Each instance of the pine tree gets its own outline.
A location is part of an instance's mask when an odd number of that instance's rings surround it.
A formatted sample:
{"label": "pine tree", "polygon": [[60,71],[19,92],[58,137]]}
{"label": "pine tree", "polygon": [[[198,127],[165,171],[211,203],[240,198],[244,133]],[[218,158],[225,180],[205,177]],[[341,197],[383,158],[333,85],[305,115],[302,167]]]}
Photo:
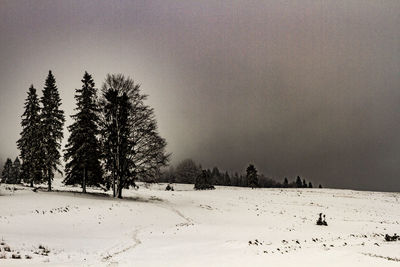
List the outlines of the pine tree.
{"label": "pine tree", "polygon": [[17,184],[21,183],[21,165],[20,161],[18,157],[17,156],[13,163],[12,170],[12,183]]}
{"label": "pine tree", "polygon": [[217,185],[222,185],[223,183],[221,176],[222,178],[222,176],[218,168],[219,167],[214,167],[212,170],[212,178],[216,186]]}
{"label": "pine tree", "polygon": [[258,176],[256,168],[255,169],[254,165],[251,164],[247,167],[246,172],[246,176],[248,183],[249,186],[253,189],[259,186],[258,183]]}
{"label": "pine tree", "polygon": [[303,179],[303,186],[301,187],[306,188],[307,188],[307,184],[305,179]]}
{"label": "pine tree", "polygon": [[215,189],[215,188],[212,184],[212,178],[210,173],[205,170],[202,170],[200,174],[196,177],[195,182],[194,189],[199,190]]}
{"label": "pine tree", "polygon": [[12,160],[9,158],[8,157],[3,167],[2,174],[2,182],[5,183],[9,184],[13,183],[12,174],[12,166],[13,168]]}
{"label": "pine tree", "polygon": [[297,177],[296,182],[296,187],[298,188],[302,188],[303,186],[301,179],[298,175]]}
{"label": "pine tree", "polygon": [[309,181],[308,188],[313,188],[311,181],[310,183]]}
{"label": "pine tree", "polygon": [[289,183],[287,177],[285,177],[284,180],[283,186],[284,188],[288,188],[289,187]]}
{"label": "pine tree", "polygon": [[61,142],[63,135],[63,128],[65,120],[64,113],[60,108],[61,102],[55,79],[51,71],[50,70],[45,82],[45,86],[43,90],[43,95],[41,98],[42,107],[41,118],[41,126],[43,142],[44,156],[44,171],[48,184],[48,190],[51,191],[52,180],[53,180],[55,171],[61,172],[57,166],[60,165],[60,161],[61,153],[60,155]]}
{"label": "pine tree", "polygon": [[224,177],[224,185],[227,186],[231,186],[231,180],[229,175],[227,171],[226,170]]}
{"label": "pine tree", "polygon": [[20,156],[22,161],[21,172],[21,176],[23,180],[33,186],[33,183],[39,183],[43,182],[44,158],[42,142],[42,136],[40,112],[39,100],[35,89],[32,84],[29,89],[27,98],[25,102],[25,109],[22,118],[21,124],[22,128],[21,137],[17,142],[17,146],[20,151]]}
{"label": "pine tree", "polygon": [[66,176],[63,182],[68,185],[81,184],[83,192],[86,192],[86,186],[99,186],[104,184],[103,178],[103,174],[100,162],[100,155],[101,151],[100,144],[97,138],[99,134],[98,126],[99,120],[99,108],[97,104],[95,83],[89,74],[85,71],[82,81],[83,84],[81,89],[76,89],[75,98],[77,102],[76,114],[71,116],[74,120],[74,123],[68,127],[70,134],[66,148],[66,152],[64,156],[66,162],[65,170]]}
{"label": "pine tree", "polygon": [[116,75],[107,75],[106,79],[102,87],[103,96],[101,101],[103,117],[101,126],[102,138],[102,142],[105,153],[106,168],[111,174],[111,184],[113,187],[117,184],[118,197],[122,197],[122,189],[128,186],[135,186],[135,180],[139,178],[146,180],[154,180],[155,176],[159,175],[161,167],[166,166],[170,155],[165,153],[166,141],[158,135],[157,124],[154,114],[154,110],[144,103],[148,95],[141,94],[139,85],[135,85],[132,79],[126,78],[120,74]]}

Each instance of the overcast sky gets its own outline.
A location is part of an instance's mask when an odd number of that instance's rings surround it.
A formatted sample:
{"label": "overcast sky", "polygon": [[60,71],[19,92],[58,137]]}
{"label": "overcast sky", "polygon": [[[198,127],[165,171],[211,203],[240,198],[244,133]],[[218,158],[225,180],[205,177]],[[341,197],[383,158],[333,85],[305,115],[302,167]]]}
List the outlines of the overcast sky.
{"label": "overcast sky", "polygon": [[208,167],[218,166],[223,170],[243,172],[248,163],[254,163],[258,170],[266,175],[281,180],[285,175],[292,181],[297,174],[316,184],[342,188],[400,191],[400,1],[396,0],[266,1],[193,1],[19,1],[2,1],[0,5],[0,159],[17,156],[16,141],[19,137],[21,115],[28,88],[32,82],[40,94],[49,69],[54,72],[69,126],[74,106],[74,89],[81,86],[81,79],[85,70],[93,75],[96,84],[99,88],[107,73],[121,73],[131,76],[149,96],[147,103],[155,108],[160,133],[168,142],[168,151],[173,153],[172,164],[189,157]]}

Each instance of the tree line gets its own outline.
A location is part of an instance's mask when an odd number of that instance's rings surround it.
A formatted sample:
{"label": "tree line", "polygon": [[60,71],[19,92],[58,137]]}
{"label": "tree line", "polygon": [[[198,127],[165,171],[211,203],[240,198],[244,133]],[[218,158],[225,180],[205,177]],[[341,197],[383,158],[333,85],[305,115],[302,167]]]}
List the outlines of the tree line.
{"label": "tree line", "polygon": [[[76,109],[72,117],[73,123],[67,127],[70,133],[63,155],[65,163],[63,183],[67,185],[79,185],[85,193],[87,186],[101,187],[105,190],[112,190],[114,197],[122,198],[122,190],[136,185],[134,181],[180,183],[194,184],[196,189],[212,189],[214,185],[272,188],[312,188],[312,183],[298,177],[291,183],[286,177],[282,183],[258,173],[254,165],[250,164],[247,168],[245,174],[222,172],[216,166],[212,169],[204,169],[189,158],[184,160],[176,166],[162,172],[162,168],[168,165],[170,155],[165,150],[167,142],[158,133],[156,120],[153,109],[144,103],[148,96],[142,93],[139,85],[134,83],[133,79],[120,74],[107,74],[99,94],[91,75],[86,71],[81,81],[83,86],[75,90]],[[61,108],[61,100],[53,73],[49,70],[40,99],[34,86],[30,86],[28,90],[21,122],[22,130],[17,144],[20,154],[14,161],[7,159],[2,172],[2,182],[11,184],[24,182],[32,186],[46,182],[48,191],[52,191],[52,182],[56,172],[63,173],[60,167],[62,157],[61,144],[65,119],[64,112]]]}
{"label": "tree line", "polygon": [[[133,79],[120,74],[108,74],[101,88],[100,97],[92,77],[89,73],[85,72],[81,81],[83,86],[75,91],[76,113],[71,116],[73,123],[68,128],[70,135],[64,151],[65,169],[65,177],[63,183],[67,185],[78,185],[82,187],[82,191],[86,192],[86,186],[97,186],[108,190],[112,189],[113,196],[122,198],[122,189],[134,186],[137,179],[154,179],[160,172],[160,168],[168,164],[170,154],[166,153],[165,148],[167,143],[158,133],[156,120],[153,109],[144,103],[148,96],[142,93],[139,85],[134,83]],[[9,170],[14,170],[18,157],[11,168],[8,159],[3,169],[2,182],[11,183],[18,183],[22,181],[32,186],[46,182],[48,191],[52,191],[52,182],[56,172],[62,173],[61,166],[61,144],[65,119],[64,112],[61,108],[61,100],[53,73],[49,71],[40,99],[33,85],[29,86],[21,122],[22,130],[20,138],[17,142],[21,161],[18,178]]]}
{"label": "tree line", "polygon": [[[236,172],[230,174],[226,171],[221,171],[218,167],[203,169],[200,164],[196,164],[194,160],[190,159],[185,159],[178,164],[175,168],[172,165],[160,175],[159,182],[170,183],[178,183],[195,184],[195,188],[199,180],[204,182],[201,184],[212,185],[245,187],[260,188],[313,188],[312,183],[298,177],[290,183],[286,176],[282,182],[277,181],[262,174],[259,174],[257,170],[253,164],[249,164],[245,171],[245,174],[240,174]],[[208,186],[199,186],[203,188]],[[320,184],[318,187],[323,188]]]}

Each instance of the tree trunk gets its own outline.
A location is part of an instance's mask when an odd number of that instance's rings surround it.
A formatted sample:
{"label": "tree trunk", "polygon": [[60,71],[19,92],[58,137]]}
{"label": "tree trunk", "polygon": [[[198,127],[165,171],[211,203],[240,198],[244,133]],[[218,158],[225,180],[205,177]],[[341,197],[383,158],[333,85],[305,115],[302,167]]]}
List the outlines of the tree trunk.
{"label": "tree trunk", "polygon": [[122,191],[123,187],[122,184],[119,184],[118,187],[118,198],[122,199]]}
{"label": "tree trunk", "polygon": [[112,183],[113,197],[116,197],[116,193],[115,182],[115,173],[116,172],[112,171]]}
{"label": "tree trunk", "polygon": [[48,191],[52,191],[51,182],[51,173],[50,169],[47,169],[48,179]]}
{"label": "tree trunk", "polygon": [[82,189],[83,193],[86,193],[86,167],[85,166],[83,172],[83,176]]}

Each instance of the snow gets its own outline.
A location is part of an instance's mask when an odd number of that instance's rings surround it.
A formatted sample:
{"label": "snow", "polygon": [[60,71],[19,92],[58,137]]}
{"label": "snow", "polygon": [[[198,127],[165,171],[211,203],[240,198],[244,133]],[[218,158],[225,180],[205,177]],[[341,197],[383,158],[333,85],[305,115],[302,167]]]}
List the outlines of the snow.
{"label": "snow", "polygon": [[[2,184],[0,188],[0,237],[2,241],[0,256],[0,265],[11,266],[39,265],[64,266],[247,266],[400,266],[400,241],[385,242],[384,234],[400,234],[400,193],[369,192],[326,189],[256,189],[228,187],[219,187],[211,191],[193,191],[193,185],[174,184],[175,191],[164,191],[166,184],[140,185],[139,190],[123,190],[124,200],[114,199],[103,192],[92,189],[90,194],[79,193],[79,188],[64,187],[59,184],[54,188],[60,192],[33,191],[29,188],[20,186],[10,186]],[[327,226],[316,226],[319,212],[326,214]],[[11,259],[12,253],[21,255],[23,259]],[[12,252],[4,252],[4,246],[9,246]],[[24,259],[27,254],[33,259]]]}

